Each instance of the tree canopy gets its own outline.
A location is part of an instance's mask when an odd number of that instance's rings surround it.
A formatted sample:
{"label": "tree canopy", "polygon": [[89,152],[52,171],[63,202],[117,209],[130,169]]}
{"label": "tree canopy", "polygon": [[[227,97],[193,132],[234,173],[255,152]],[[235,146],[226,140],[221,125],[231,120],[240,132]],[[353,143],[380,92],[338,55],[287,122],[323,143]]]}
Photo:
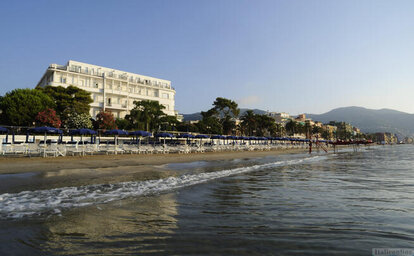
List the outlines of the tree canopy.
{"label": "tree canopy", "polygon": [[21,126],[32,126],[38,113],[50,108],[54,109],[55,105],[53,99],[46,94],[39,90],[33,89],[16,89],[12,91],[5,94],[5,96],[0,99],[0,108],[2,112],[0,116],[1,123],[8,125]]}
{"label": "tree canopy", "polygon": [[218,97],[214,102],[212,108],[206,112],[201,112],[203,117],[201,121],[197,125],[200,131],[204,133],[217,134],[232,134],[236,128],[236,124],[235,119],[239,116],[240,110],[236,102],[226,98]]}
{"label": "tree canopy", "polygon": [[57,113],[64,121],[67,117],[63,114],[70,109],[72,113],[81,114],[89,114],[90,105],[93,101],[91,97],[91,93],[88,92],[80,88],[73,86],[68,86],[67,88],[60,86],[47,86],[43,88],[39,87],[36,89],[43,92],[53,99],[56,105],[55,109]]}
{"label": "tree canopy", "polygon": [[115,119],[113,114],[109,111],[101,111],[97,114],[96,121],[97,125],[99,129],[115,129],[116,127]]}
{"label": "tree canopy", "polygon": [[149,131],[153,131],[158,130],[163,121],[163,117],[167,115],[162,111],[165,107],[156,101],[144,100],[142,101],[134,101],[134,108],[130,112],[130,114],[125,117],[130,123],[132,129],[139,129]]}
{"label": "tree canopy", "polygon": [[56,115],[56,111],[50,108],[43,111],[39,112],[35,119],[37,124],[43,126],[49,126],[57,128],[60,128],[61,124],[61,122],[60,118]]}

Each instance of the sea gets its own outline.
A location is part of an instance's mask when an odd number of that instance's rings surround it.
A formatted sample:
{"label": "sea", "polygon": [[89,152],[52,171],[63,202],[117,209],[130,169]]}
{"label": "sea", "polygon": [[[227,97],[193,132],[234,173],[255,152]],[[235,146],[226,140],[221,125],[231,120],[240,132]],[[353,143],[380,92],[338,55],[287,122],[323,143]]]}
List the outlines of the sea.
{"label": "sea", "polygon": [[[162,179],[141,181],[135,180],[113,184],[96,184],[84,186],[7,192],[0,193],[0,255],[264,255],[373,255],[374,248],[414,248],[414,146],[410,145],[360,147],[357,151],[345,148],[336,153],[292,154],[270,156],[258,158],[166,164],[163,168],[176,171],[177,175]],[[37,173],[0,174],[0,186],[34,178]]]}

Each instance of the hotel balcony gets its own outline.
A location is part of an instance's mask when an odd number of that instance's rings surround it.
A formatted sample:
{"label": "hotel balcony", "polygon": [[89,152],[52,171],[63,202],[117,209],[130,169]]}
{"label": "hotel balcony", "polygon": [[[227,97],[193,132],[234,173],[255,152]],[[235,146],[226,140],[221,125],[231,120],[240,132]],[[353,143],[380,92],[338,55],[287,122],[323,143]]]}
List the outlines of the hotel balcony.
{"label": "hotel balcony", "polygon": [[112,103],[107,103],[106,106],[106,108],[113,109],[122,110],[126,110],[127,106],[126,104]]}

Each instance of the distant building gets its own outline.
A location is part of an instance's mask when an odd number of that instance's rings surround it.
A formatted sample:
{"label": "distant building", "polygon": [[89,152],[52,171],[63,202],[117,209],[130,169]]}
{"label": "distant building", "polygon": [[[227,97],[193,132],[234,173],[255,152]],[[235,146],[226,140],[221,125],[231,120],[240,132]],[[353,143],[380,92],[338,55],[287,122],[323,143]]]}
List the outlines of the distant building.
{"label": "distant building", "polygon": [[329,124],[329,125],[338,127],[337,128],[336,133],[336,138],[341,139],[348,140],[346,139],[351,139],[351,138],[354,134],[353,126],[350,124],[345,122],[341,122],[331,121]]}
{"label": "distant building", "polygon": [[276,123],[284,124],[288,122],[291,118],[289,114],[288,113],[280,112],[267,112],[267,115],[271,117],[275,120]]}
{"label": "distant building", "polygon": [[301,122],[305,122],[306,120],[306,115],[305,114],[302,114],[298,115],[295,119],[296,121]]}
{"label": "distant building", "polygon": [[66,65],[51,64],[47,69],[37,85],[41,87],[49,85],[66,87],[72,85],[90,92],[93,100],[90,111],[91,116],[95,118],[98,113],[102,110],[109,110],[117,117],[124,118],[134,106],[133,101],[149,100],[156,101],[165,107],[164,112],[168,115],[175,116],[182,121],[182,117],[175,109],[175,89],[171,86],[171,82],[167,80],[151,77],[104,67],[80,62],[69,60]]}
{"label": "distant building", "polygon": [[396,135],[395,134],[387,133],[376,133],[375,136],[376,136],[376,140],[378,143],[385,144],[394,144],[398,143],[398,139]]}
{"label": "distant building", "polygon": [[314,124],[314,126],[322,128],[323,127],[323,123],[318,121],[315,121]]}

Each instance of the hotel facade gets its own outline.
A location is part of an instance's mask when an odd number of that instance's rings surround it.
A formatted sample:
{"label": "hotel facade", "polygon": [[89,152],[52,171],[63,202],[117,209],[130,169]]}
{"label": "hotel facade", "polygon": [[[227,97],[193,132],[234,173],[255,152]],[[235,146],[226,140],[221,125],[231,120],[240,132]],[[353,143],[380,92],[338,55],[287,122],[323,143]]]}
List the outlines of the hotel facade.
{"label": "hotel facade", "polygon": [[164,111],[167,115],[176,116],[179,120],[181,117],[175,109],[175,90],[171,85],[171,81],[118,70],[71,60],[69,60],[66,65],[51,64],[47,69],[37,86],[42,87],[49,85],[67,87],[71,85],[75,86],[91,93],[92,100],[90,113],[93,118],[102,110],[108,110],[112,112],[116,118],[124,118],[134,106],[133,101],[150,100],[157,101],[165,107]]}

